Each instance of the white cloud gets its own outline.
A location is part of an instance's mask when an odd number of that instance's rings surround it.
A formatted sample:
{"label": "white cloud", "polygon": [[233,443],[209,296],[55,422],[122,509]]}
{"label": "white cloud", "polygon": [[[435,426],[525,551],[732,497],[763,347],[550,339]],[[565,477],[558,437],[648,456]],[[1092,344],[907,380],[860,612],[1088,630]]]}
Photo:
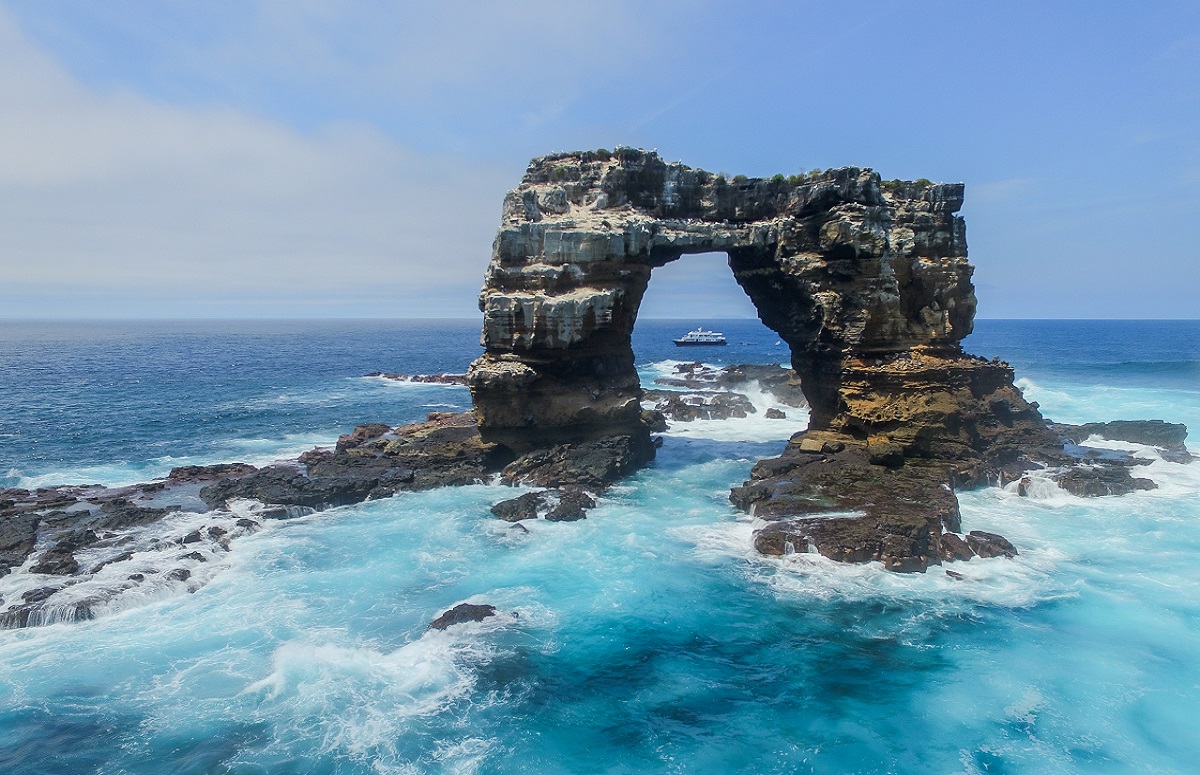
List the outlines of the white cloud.
{"label": "white cloud", "polygon": [[[307,137],[285,126],[225,109],[169,106],[126,92],[103,94],[84,87],[24,38],[15,25],[0,11],[0,261],[5,282],[0,290],[0,316],[31,313],[31,299],[50,290],[65,302],[110,314],[133,314],[126,305],[164,296],[179,300],[181,314],[189,314],[188,304],[232,293],[269,300],[308,295],[368,300],[393,305],[389,310],[363,309],[362,315],[469,315],[488,259],[503,190],[515,183],[514,172],[415,155],[366,125],[344,124]],[[455,309],[436,309],[443,299],[455,299]],[[106,308],[105,295],[122,308]],[[72,314],[42,307],[46,314]]]}

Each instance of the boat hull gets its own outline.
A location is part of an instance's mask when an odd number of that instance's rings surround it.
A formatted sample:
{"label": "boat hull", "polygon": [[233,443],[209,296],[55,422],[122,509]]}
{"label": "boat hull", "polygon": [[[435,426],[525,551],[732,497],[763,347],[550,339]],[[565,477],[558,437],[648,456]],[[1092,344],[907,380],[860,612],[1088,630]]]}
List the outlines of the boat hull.
{"label": "boat hull", "polygon": [[728,343],[724,341],[709,342],[673,340],[674,344],[681,347],[697,347],[720,346],[724,346]]}

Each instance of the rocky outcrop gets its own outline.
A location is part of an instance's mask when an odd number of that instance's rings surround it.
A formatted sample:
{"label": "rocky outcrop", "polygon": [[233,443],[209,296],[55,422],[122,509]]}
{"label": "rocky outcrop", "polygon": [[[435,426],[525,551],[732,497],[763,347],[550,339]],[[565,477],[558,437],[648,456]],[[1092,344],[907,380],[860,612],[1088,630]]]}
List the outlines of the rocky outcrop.
{"label": "rocky outcrop", "polygon": [[1115,421],[1077,425],[1052,423],[1051,427],[1066,443],[1079,445],[1094,436],[1113,441],[1123,441],[1156,447],[1164,458],[1173,462],[1188,463],[1193,459],[1186,447],[1187,427],[1183,424],[1165,422],[1161,420],[1143,421]]}
{"label": "rocky outcrop", "polygon": [[587,510],[595,507],[596,502],[588,493],[578,488],[563,488],[526,493],[515,498],[499,502],[491,507],[492,514],[505,521],[514,522],[541,517],[549,521],[574,521],[585,518]]}
{"label": "rocky outcrop", "polygon": [[679,422],[691,422],[697,420],[724,420],[732,418],[743,418],[757,413],[757,409],[746,395],[734,392],[716,391],[701,393],[692,393],[657,390],[644,390],[643,395],[644,401],[653,405],[653,410],[660,413],[668,420]]}
{"label": "rocky outcrop", "polygon": [[[841,427],[857,432],[895,424],[889,419],[854,412],[843,389],[851,383],[860,403],[893,395],[893,372],[869,368],[903,353],[919,352],[948,361],[962,356],[957,343],[971,331],[975,303],[962,219],[955,215],[962,203],[962,184],[885,183],[871,169],[845,168],[793,179],[728,179],[661,159],[652,152],[620,148],[616,153],[594,152],[555,155],[533,160],[519,188],[509,194],[480,301],[485,318],[482,339],[486,352],[467,372],[483,437],[517,450],[604,436],[644,434],[639,409],[640,391],[629,336],[653,269],[693,253],[725,251],[734,275],[756,306],[763,321],[787,342],[817,429]],[[996,364],[996,382],[1012,375]]]}
{"label": "rocky outcrop", "polygon": [[[195,590],[207,577],[199,567],[230,549],[230,541],[258,530],[261,522],[239,514],[236,508],[250,508],[257,519],[284,519],[408,490],[477,482],[497,475],[512,458],[496,446],[481,439],[472,414],[433,413],[424,422],[395,428],[386,424],[364,424],[340,438],[334,450],[315,449],[290,462],[259,468],[240,463],[175,468],[164,480],[112,489],[100,485],[0,491],[0,577],[25,564],[17,587],[21,594],[0,602],[0,628],[87,619],[113,599],[144,584],[172,585]],[[564,493],[550,508],[561,519],[580,518],[591,502],[584,493]]]}
{"label": "rocky outcrop", "polygon": [[655,384],[697,390],[723,390],[744,389],[753,384],[779,402],[794,407],[808,406],[800,382],[794,371],[774,365],[741,364],[717,368],[698,362],[689,362],[676,365],[673,376],[655,379]]}
{"label": "rocky outcrop", "polygon": [[480,622],[485,619],[496,615],[496,607],[488,604],[478,604],[462,603],[444,612],[431,622],[427,629],[436,630],[444,630],[455,625],[472,622]]}
{"label": "rocky outcrop", "polygon": [[[755,539],[762,552],[815,551],[843,561],[879,560],[892,570],[920,570],[946,559],[1001,555],[1002,538],[958,537],[956,488],[1017,481],[1032,468],[1052,468],[1064,488],[1083,494],[1126,492],[1153,484],[1129,475],[1127,463],[1089,460],[1068,448],[1015,386],[1012,367],[965,354],[959,344],[972,329],[976,304],[962,218],[963,185],[882,180],[873,170],[850,167],[788,178],[728,178],[660,159],[654,152],[623,149],[550,155],[532,161],[519,187],[508,194],[480,299],[484,353],[467,372],[481,437],[518,457],[505,473],[546,487],[572,483],[582,458],[606,480],[642,465],[654,455],[648,434],[669,416],[695,418],[739,412],[710,400],[651,394],[656,410],[645,410],[631,347],[631,329],[654,269],[695,253],[721,252],[764,323],[790,345],[791,369],[760,375],[801,391],[810,413],[810,428],[792,439],[782,456],[756,464],[749,481],[732,492],[733,502],[772,522]],[[747,375],[685,363],[667,385],[711,392]],[[1171,428],[1141,428],[1139,437],[1182,446]]]}
{"label": "rocky outcrop", "polygon": [[[845,168],[790,178],[723,178],[636,149],[561,154],[535,159],[507,199],[480,301],[485,352],[467,372],[482,437],[520,456],[619,439],[622,467],[640,465],[652,455],[632,349],[631,333],[653,269],[695,253],[725,252],[733,275],[754,303],[762,321],[790,345],[791,367],[810,409],[810,432],[793,440],[782,457],[756,465],[751,481],[734,493],[734,501],[761,516],[786,519],[799,533],[766,528],[757,541],[764,552],[795,543],[844,560],[881,559],[895,570],[914,570],[940,560],[940,535],[958,515],[952,488],[1019,476],[1035,457],[1059,455],[1060,441],[1014,386],[1010,366],[965,355],[958,344],[971,331],[976,303],[966,251],[962,184],[885,181],[869,169]],[[815,520],[805,516],[830,510],[863,512],[855,516]],[[684,386],[705,379],[693,373],[680,375]]]}
{"label": "rocky outcrop", "polygon": [[296,463],[271,466],[238,478],[222,480],[200,489],[200,496],[210,508],[219,508],[234,499],[245,498],[278,505],[323,508],[349,504],[409,491],[481,481],[500,469],[509,458],[494,444],[482,441],[471,413],[431,413],[425,422],[394,428],[385,424],[359,425],[352,433],[341,436],[334,451],[315,450],[302,456]]}

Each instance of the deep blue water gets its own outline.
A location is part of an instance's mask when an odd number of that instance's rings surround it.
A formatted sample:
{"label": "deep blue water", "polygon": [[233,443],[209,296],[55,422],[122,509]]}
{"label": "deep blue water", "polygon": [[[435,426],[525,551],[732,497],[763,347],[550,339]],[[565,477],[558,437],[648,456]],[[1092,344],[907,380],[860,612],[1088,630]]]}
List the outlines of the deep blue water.
{"label": "deep blue water", "polygon": [[[767,560],[749,548],[754,522],[731,508],[726,497],[758,457],[774,454],[805,420],[791,409],[788,420],[690,424],[672,430],[654,466],[612,489],[583,523],[530,523],[527,536],[492,518],[487,508],[513,490],[487,484],[411,494],[282,522],[239,542],[195,592],[132,601],[91,622],[0,632],[0,773],[627,773],[1195,773],[1200,689],[1200,468],[1154,460],[1142,470],[1160,489],[1117,498],[1083,500],[1048,489],[1029,499],[995,488],[962,495],[964,528],[1001,531],[1019,546],[1019,558],[961,563],[961,583],[939,572],[897,576],[869,566],[841,566],[806,554]],[[266,461],[332,441],[361,421],[409,422],[435,409],[469,407],[466,389],[363,379],[370,371],[460,372],[479,351],[477,321],[254,322],[0,323],[0,471],[5,485],[146,481],[184,462]],[[1200,427],[1200,322],[979,321],[967,350],[1013,363],[1026,394],[1063,422],[1154,417]],[[641,321],[634,336],[644,378],[666,373],[680,357],[717,363],[787,361],[786,347],[755,321]],[[424,632],[438,612],[466,600],[496,604],[505,616],[443,633]],[[668,340],[699,324],[725,331],[730,347],[680,352]]]}

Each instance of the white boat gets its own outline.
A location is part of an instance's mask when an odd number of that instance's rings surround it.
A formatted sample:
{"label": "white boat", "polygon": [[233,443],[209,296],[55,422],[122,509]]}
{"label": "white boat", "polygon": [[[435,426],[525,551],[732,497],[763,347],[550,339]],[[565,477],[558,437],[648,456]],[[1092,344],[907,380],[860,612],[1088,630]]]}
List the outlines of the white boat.
{"label": "white boat", "polygon": [[676,346],[704,346],[727,345],[727,340],[723,333],[712,331],[704,331],[701,327],[673,341]]}

